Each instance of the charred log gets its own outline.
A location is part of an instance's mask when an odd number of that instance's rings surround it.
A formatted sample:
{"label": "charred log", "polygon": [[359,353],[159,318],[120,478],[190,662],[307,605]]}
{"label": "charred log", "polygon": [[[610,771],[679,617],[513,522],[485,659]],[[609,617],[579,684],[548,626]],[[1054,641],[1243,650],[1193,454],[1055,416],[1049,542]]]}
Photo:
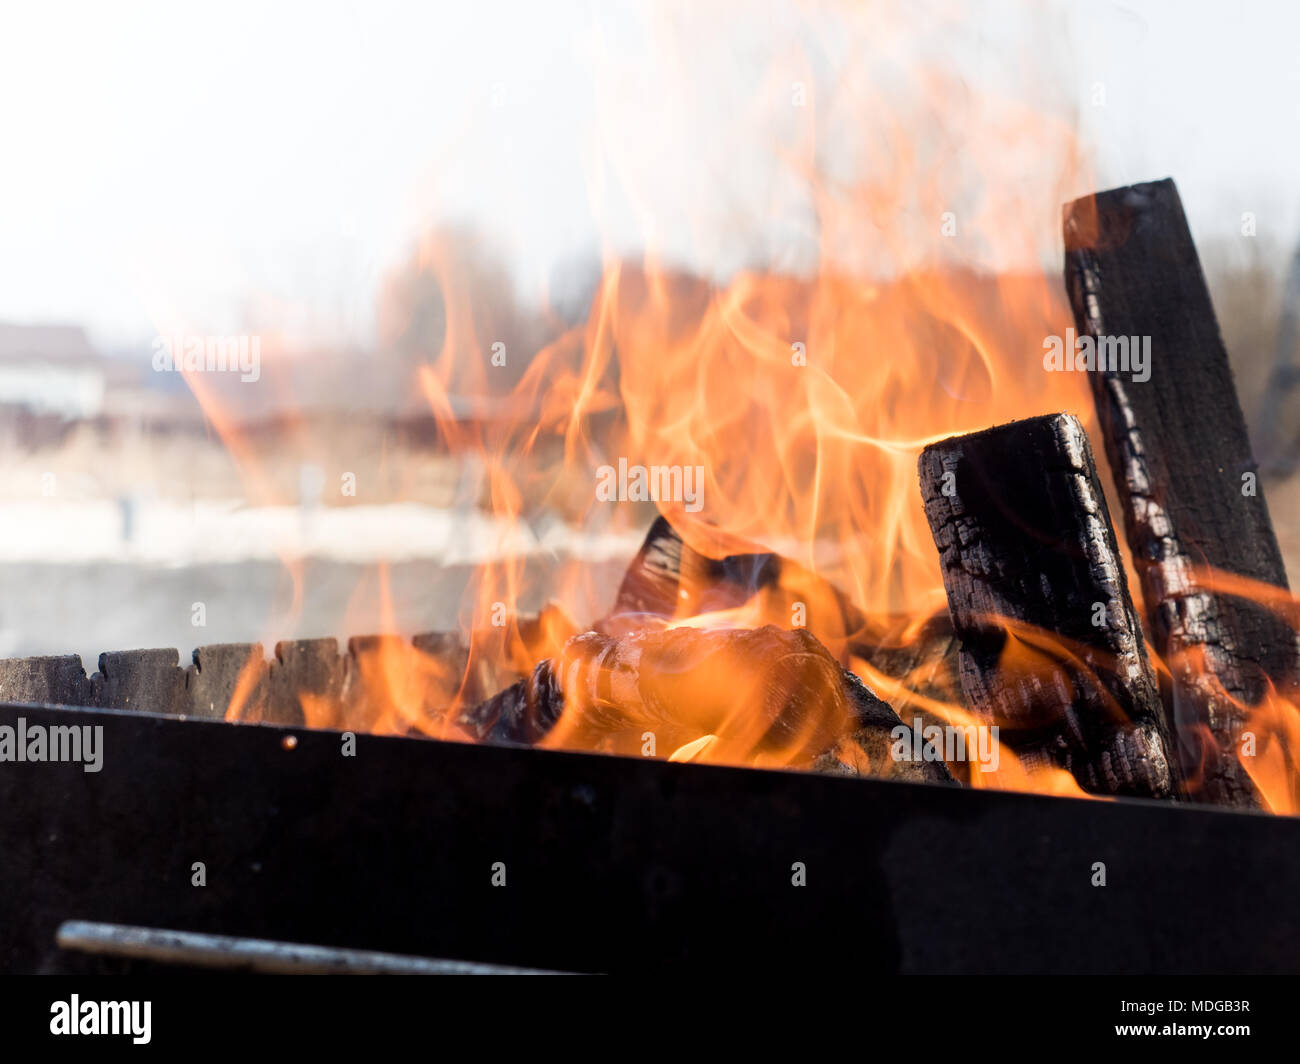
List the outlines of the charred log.
{"label": "charred log", "polygon": [[1174,795],[1176,778],[1169,763],[1159,699],[1086,434],[1075,417],[1053,414],[935,443],[921,453],[919,468],[926,513],[940,556],[952,619],[961,641],[960,671],[967,702],[1028,764],[1064,767],[1090,793],[1165,798]]}
{"label": "charred log", "polygon": [[551,659],[543,659],[527,677],[461,714],[457,723],[478,740],[508,744],[531,745],[543,739],[559,718],[564,706],[564,696],[555,675]]}
{"label": "charred log", "polygon": [[[689,547],[663,516],[654,521],[638,554],[630,564],[611,610],[595,630],[617,636],[658,628],[671,619],[742,607],[756,596],[764,596],[771,618],[788,618],[795,601],[807,604],[805,624],[845,667],[856,657],[900,684],[890,695],[890,704],[905,718],[919,713],[926,725],[946,723],[923,708],[913,708],[912,697],[946,703],[959,702],[958,644],[947,613],[935,615],[917,626],[911,616],[867,616],[834,583],[779,555],[770,553],[734,554],[715,559]],[[963,766],[948,766],[960,773]]]}
{"label": "charred log", "polygon": [[953,778],[940,760],[898,760],[893,749],[900,718],[853,674],[842,668],[809,632],[767,627],[703,631],[684,627],[617,638],[593,631],[571,639],[559,657],[542,661],[526,679],[462,715],[460,725],[476,738],[509,743],[536,743],[545,739],[614,753],[663,756],[709,735],[709,759],[800,767],[937,782]]}
{"label": "charred log", "polygon": [[[596,628],[611,635],[627,635],[654,626],[654,622],[738,608],[758,593],[782,586],[782,576],[794,564],[772,553],[735,554],[716,559],[692,549],[662,515],[652,525],[641,548],[627,570],[609,614]],[[862,625],[861,612],[837,589],[823,580],[826,600],[833,602],[839,614],[834,623],[848,632]]]}
{"label": "charred log", "polygon": [[1262,699],[1270,686],[1294,692],[1299,659],[1296,633],[1266,607],[1207,587],[1206,569],[1286,589],[1287,579],[1210,297],[1176,187],[1169,179],[1108,191],[1073,202],[1065,207],[1066,282],[1078,330],[1112,355],[1118,348],[1114,337],[1149,343],[1149,364],[1140,372],[1111,358],[1088,374],[1156,649],[1171,670],[1163,694],[1168,721],[1177,735],[1192,798],[1219,804],[1254,806],[1259,797],[1233,751],[1249,707]]}

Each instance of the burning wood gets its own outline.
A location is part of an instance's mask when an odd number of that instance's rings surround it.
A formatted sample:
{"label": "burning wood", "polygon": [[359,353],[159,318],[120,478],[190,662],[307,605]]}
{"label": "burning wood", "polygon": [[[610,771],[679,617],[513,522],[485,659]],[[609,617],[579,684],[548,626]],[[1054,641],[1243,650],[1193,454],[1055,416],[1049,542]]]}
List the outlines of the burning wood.
{"label": "burning wood", "polygon": [[902,723],[893,710],[834,659],[807,630],[785,631],[770,625],[748,630],[679,628],[615,637],[590,631],[571,640],[557,659],[542,661],[528,678],[462,715],[459,723],[477,739],[595,749],[630,755],[675,751],[705,737],[709,761],[801,767],[939,782],[952,779],[941,760],[893,756]]}
{"label": "burning wood", "polygon": [[[598,631],[616,635],[640,631],[683,619],[749,608],[751,617],[784,625],[797,615],[843,666],[851,667],[856,658],[878,677],[871,682],[891,683],[889,702],[902,716],[909,707],[921,716],[925,726],[945,726],[947,722],[927,707],[934,702],[949,704],[961,696],[957,672],[958,644],[946,612],[918,622],[907,616],[879,617],[866,615],[836,585],[780,555],[764,552],[709,557],[688,545],[665,518],[656,519],[628,569],[610,613],[595,626]],[[968,766],[950,762],[949,767],[960,779]]]}
{"label": "burning wood", "polygon": [[1287,579],[1205,280],[1174,182],[1165,180],[1100,193],[1068,204],[1065,210],[1066,280],[1077,326],[1100,350],[1116,336],[1137,336],[1150,345],[1150,364],[1141,375],[1113,362],[1100,362],[1089,376],[1155,648],[1169,669],[1164,702],[1170,730],[1176,730],[1192,799],[1241,806],[1256,806],[1259,796],[1236,754],[1251,711],[1279,690],[1295,701],[1298,656],[1296,632],[1266,605],[1271,589],[1287,589]]}
{"label": "burning wood", "polygon": [[341,699],[344,671],[336,640],[331,638],[280,642],[275,649],[275,657],[268,672],[268,700],[272,719],[282,723],[309,722],[316,727],[337,727],[341,722]]}
{"label": "burning wood", "polygon": [[[912,589],[900,599],[912,612],[891,616],[890,566],[875,564],[870,550],[852,546],[844,571],[858,592],[858,601],[817,572],[699,522],[682,525],[686,538],[660,517],[623,579],[613,609],[586,634],[557,608],[523,619],[483,591],[494,620],[467,632],[354,637],[342,655],[334,639],[279,642],[269,663],[254,643],[199,648],[186,672],[175,650],[106,654],[90,681],[71,658],[1,664],[0,685],[13,697],[259,722],[442,737],[454,731],[477,740],[653,756],[976,783],[967,747],[958,754],[955,733],[1001,730],[1029,775],[991,779],[995,785],[1055,789],[1072,779],[1091,793],[1169,797],[1182,786],[1170,743],[1177,715],[1161,709],[1086,438],[1073,418],[1054,415],[961,437],[927,448],[920,461],[925,510],[940,553],[952,621]],[[1146,544],[1133,530],[1161,531],[1139,479],[1180,465],[1192,425],[1165,415],[1182,401],[1147,355],[1163,348],[1125,319],[1116,319],[1140,356],[1090,376],[1099,394],[1115,401],[1102,419],[1111,453],[1128,461],[1122,493],[1135,554]],[[1174,659],[1173,704],[1194,690],[1203,721],[1218,729],[1259,687],[1284,680],[1295,632],[1236,623],[1226,594],[1169,595],[1170,582],[1148,585],[1147,606],[1167,625],[1162,651],[1189,646],[1261,666],[1222,698],[1197,682],[1229,675]],[[1112,284],[1124,271],[1095,265],[1115,250],[1109,238],[1096,247],[1072,242],[1076,307],[1085,306],[1094,361],[1113,352],[1101,342],[1102,275]],[[1236,537],[1267,531],[1267,513],[1247,509],[1218,523],[1218,557]],[[1186,536],[1160,535],[1156,547],[1178,546],[1183,569],[1202,530],[1185,521]],[[516,595],[509,565],[484,577],[486,589]],[[1138,384],[1162,397],[1135,427]],[[1251,575],[1285,582],[1268,560],[1268,540]],[[1205,791],[1211,799],[1248,805],[1252,791]],[[859,530],[869,508],[840,514],[837,529]],[[1203,390],[1218,386],[1212,351]],[[927,758],[945,752],[948,768]]]}
{"label": "burning wood", "polygon": [[266,677],[268,671],[262,644],[215,644],[194,649],[193,662],[187,671],[186,682],[190,715],[224,720],[232,710],[242,719],[260,719],[266,715]]}
{"label": "burning wood", "polygon": [[1158,696],[1087,437],[1076,418],[1052,414],[933,444],[922,452],[919,469],[927,516],[940,554],[950,611],[961,642],[961,679],[970,709],[1002,730],[1002,737],[1031,765],[1054,765],[1069,771],[1085,790],[1099,794],[1170,798],[1176,790]]}
{"label": "burning wood", "polygon": [[715,558],[691,548],[665,518],[657,518],[637,555],[630,564],[610,612],[596,627],[607,634],[626,634],[671,621],[727,612],[753,604],[760,616],[789,624],[797,605],[804,607],[801,618],[841,659],[850,641],[870,628],[867,618],[838,587],[790,560],[769,552],[730,554]]}

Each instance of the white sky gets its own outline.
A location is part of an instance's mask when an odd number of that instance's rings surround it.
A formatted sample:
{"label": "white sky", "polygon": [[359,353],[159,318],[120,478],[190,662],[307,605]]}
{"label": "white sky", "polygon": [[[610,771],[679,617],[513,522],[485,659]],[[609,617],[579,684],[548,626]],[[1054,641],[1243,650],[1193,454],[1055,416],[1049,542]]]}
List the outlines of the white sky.
{"label": "white sky", "polygon": [[[893,165],[870,154],[877,134],[839,117],[834,84],[868,96],[884,130],[894,113],[933,149],[943,180],[1032,201],[1049,232],[1056,200],[1088,189],[1053,187],[1054,145],[1012,144],[994,173],[965,173],[982,111],[965,99],[926,114],[907,103],[905,86],[922,57],[962,83],[974,98],[1001,98],[1058,112],[1085,138],[1099,187],[1175,175],[1197,237],[1236,234],[1242,210],[1257,212],[1261,237],[1289,245],[1300,221],[1300,139],[1292,133],[1300,99],[1300,5],[1288,2],[979,3],[809,4],[604,3],[549,0],[544,3],[13,3],[0,7],[0,320],[81,322],[104,344],[136,342],[164,326],[236,331],[252,306],[305,338],[370,339],[375,289],[423,228],[440,219],[470,219],[509,252],[524,292],[536,291],[555,263],[600,250],[655,246],[701,271],[726,272],[754,254],[775,265],[798,265],[809,241],[809,194],[778,161],[779,149],[800,141],[788,98],[791,81],[811,76],[831,143],[817,145],[827,169]],[[1095,82],[1105,84],[1105,106],[1092,105]],[[823,74],[801,74],[801,55]]]}

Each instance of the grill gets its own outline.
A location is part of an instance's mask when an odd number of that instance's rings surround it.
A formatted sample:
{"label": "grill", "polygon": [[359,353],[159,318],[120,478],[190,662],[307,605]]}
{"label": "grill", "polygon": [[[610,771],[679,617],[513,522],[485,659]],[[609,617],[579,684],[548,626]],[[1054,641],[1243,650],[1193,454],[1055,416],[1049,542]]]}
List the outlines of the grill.
{"label": "grill", "polygon": [[[63,972],[134,970],[143,963],[60,949],[55,936],[66,921],[87,921],[574,972],[856,963],[876,972],[1276,972],[1300,969],[1300,899],[1296,887],[1300,832],[1294,819],[1136,800],[1097,801],[391,737],[358,735],[354,757],[341,756],[341,735],[327,731],[174,719],[147,713],[4,705],[0,724],[102,726],[103,768],[93,773],[76,764],[10,765],[0,776],[0,810],[7,847],[0,883],[7,905],[0,956],[6,969]],[[196,861],[204,866],[206,886],[192,886]]]}

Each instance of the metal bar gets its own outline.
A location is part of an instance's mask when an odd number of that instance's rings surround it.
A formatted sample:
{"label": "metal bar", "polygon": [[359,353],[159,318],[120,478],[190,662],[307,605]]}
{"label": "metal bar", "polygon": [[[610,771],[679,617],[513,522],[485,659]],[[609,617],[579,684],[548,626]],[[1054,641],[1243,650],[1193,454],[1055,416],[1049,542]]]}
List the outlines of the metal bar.
{"label": "metal bar", "polygon": [[61,949],[93,954],[210,969],[232,969],[271,974],[324,974],[473,975],[530,975],[563,974],[545,970],[330,947],[87,921],[67,921],[59,927],[55,940]]}

